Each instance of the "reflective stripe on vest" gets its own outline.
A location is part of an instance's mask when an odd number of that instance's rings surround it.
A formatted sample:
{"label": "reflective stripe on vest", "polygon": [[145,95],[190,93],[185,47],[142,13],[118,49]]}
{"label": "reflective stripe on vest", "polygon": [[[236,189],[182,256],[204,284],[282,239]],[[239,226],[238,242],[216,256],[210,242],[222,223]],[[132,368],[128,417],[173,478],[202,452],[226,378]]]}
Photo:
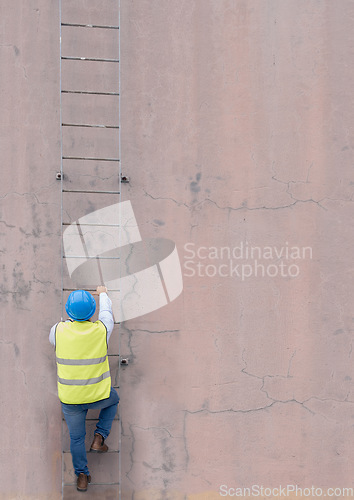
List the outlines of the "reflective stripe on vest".
{"label": "reflective stripe on vest", "polygon": [[63,379],[58,377],[58,381],[62,384],[67,385],[86,385],[95,384],[109,377],[110,377],[110,372],[108,371],[106,372],[100,376],[95,378],[87,379],[79,380],[81,379]]}
{"label": "reflective stripe on vest", "polygon": [[100,358],[84,359],[72,359],[56,358],[56,362],[59,364],[70,365],[85,365],[98,364],[103,362],[106,360],[107,356],[105,356]]}
{"label": "reflective stripe on vest", "polygon": [[56,355],[58,378],[58,397],[65,404],[83,404],[97,401],[110,397],[111,382],[107,352],[107,333],[104,324],[100,321],[93,323],[88,321],[82,322],[59,322],[56,331]]}

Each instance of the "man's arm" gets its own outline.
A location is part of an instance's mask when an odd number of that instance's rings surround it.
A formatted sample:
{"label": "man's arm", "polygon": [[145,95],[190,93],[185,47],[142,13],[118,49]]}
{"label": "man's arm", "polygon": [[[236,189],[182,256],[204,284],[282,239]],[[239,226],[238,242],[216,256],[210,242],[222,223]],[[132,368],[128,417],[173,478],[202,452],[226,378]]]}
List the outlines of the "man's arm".
{"label": "man's arm", "polygon": [[99,296],[99,320],[104,324],[107,329],[107,342],[108,342],[114,327],[114,322],[112,310],[112,303],[110,299],[107,294],[107,288],[103,286],[98,286],[96,292]]}
{"label": "man's arm", "polygon": [[57,322],[51,329],[50,332],[49,337],[49,341],[55,348],[55,331],[58,324]]}

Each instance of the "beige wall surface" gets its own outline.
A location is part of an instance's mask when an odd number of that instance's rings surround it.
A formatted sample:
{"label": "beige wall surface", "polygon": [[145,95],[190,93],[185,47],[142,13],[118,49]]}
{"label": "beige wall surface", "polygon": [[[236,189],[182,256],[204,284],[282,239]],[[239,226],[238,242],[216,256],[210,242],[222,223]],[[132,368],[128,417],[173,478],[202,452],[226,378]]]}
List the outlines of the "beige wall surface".
{"label": "beige wall surface", "polygon": [[0,419],[2,427],[2,443],[0,449],[0,466],[1,474],[0,499],[59,499],[61,488],[61,442],[60,411],[55,390],[55,374],[52,349],[48,341],[48,328],[61,315],[60,250],[60,190],[54,175],[60,165],[59,77],[58,6],[56,0],[26,1],[1,2],[0,56],[1,60],[0,81],[1,118],[0,127],[1,174],[0,191],[1,278],[0,282],[1,332],[0,339],[1,391]]}
{"label": "beige wall surface", "polygon": [[[286,486],[319,489],[306,497],[329,496],[327,488],[353,488],[354,404],[352,343],[354,330],[352,245],[354,241],[353,186],[354,69],[353,64],[354,2],[322,0],[120,0],[121,151],[117,151],[113,129],[93,129],[60,136],[60,3],[56,0],[13,1],[1,3],[0,57],[1,121],[0,245],[1,357],[1,499],[77,499],[74,487],[62,489],[62,478],[70,477],[70,459],[61,452],[68,444],[67,431],[62,436],[60,406],[57,398],[54,353],[47,339],[50,328],[61,316],[61,183],[54,178],[61,161],[61,144],[73,155],[120,155],[122,173],[131,179],[121,186],[121,200],[131,202],[142,239],[165,238],[176,242],[183,279],[183,293],[163,307],[125,321],[115,328],[113,344],[130,363],[119,371],[120,415],[120,464],[105,459],[92,465],[95,483],[119,481],[122,500],[203,500],[246,495],[236,488],[269,488],[262,497],[295,497],[295,492],[275,489]],[[86,190],[116,190],[118,169],[102,161],[92,164],[64,161],[65,185]],[[75,23],[109,22],[108,10],[119,6],[112,0],[61,0]],[[64,193],[63,221],[67,223],[117,201],[116,195],[88,194],[75,198]],[[104,76],[91,65],[76,73],[70,60],[61,74],[66,85],[116,86],[119,80],[111,65]],[[98,57],[101,42],[113,58],[115,40],[99,35],[97,45],[87,38],[78,46],[76,35],[61,48],[80,47]],[[85,498],[119,498],[113,487],[92,485]],[[74,105],[70,97],[62,100],[63,112],[72,119]],[[106,117],[108,125],[117,124],[111,103]],[[64,276],[64,285],[70,288],[69,276]],[[118,440],[116,427],[111,446]],[[98,96],[95,110],[102,105]]]}

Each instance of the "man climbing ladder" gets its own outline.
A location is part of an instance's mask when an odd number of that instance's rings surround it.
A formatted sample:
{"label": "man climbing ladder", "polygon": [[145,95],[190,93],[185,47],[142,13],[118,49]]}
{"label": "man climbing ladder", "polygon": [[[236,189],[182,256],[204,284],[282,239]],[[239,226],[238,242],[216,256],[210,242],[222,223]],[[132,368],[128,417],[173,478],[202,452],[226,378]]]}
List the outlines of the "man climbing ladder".
{"label": "man climbing ladder", "polygon": [[56,355],[58,382],[58,395],[61,402],[63,413],[69,429],[70,437],[70,448],[74,469],[77,476],[77,490],[86,491],[91,478],[88,468],[85,446],[86,424],[86,417],[88,409],[101,409],[90,451],[94,452],[103,453],[108,451],[108,447],[104,442],[109,435],[119,402],[119,397],[115,389],[111,385],[111,380],[107,352],[108,341],[113,330],[114,322],[112,312],[112,303],[108,296],[106,287],[98,286],[96,292],[99,296],[99,319],[95,322],[90,321],[96,310],[96,304],[93,297],[89,292],[82,290],[75,291],[70,294],[66,304],[66,312],[71,319],[67,321],[58,323],[51,328],[49,340],[56,350]]}

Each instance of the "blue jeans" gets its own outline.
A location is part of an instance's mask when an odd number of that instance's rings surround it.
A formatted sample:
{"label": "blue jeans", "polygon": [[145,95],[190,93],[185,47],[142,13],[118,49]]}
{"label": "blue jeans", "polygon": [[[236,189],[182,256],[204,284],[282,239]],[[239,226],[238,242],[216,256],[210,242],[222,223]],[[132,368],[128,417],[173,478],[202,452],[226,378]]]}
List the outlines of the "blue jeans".
{"label": "blue jeans", "polygon": [[67,423],[70,435],[70,448],[74,469],[77,476],[82,472],[89,476],[85,446],[86,426],[86,417],[88,409],[101,409],[95,432],[101,435],[106,439],[109,435],[114,417],[115,417],[119,401],[119,397],[115,389],[112,386],[109,398],[88,404],[69,404],[61,403],[64,416]]}

